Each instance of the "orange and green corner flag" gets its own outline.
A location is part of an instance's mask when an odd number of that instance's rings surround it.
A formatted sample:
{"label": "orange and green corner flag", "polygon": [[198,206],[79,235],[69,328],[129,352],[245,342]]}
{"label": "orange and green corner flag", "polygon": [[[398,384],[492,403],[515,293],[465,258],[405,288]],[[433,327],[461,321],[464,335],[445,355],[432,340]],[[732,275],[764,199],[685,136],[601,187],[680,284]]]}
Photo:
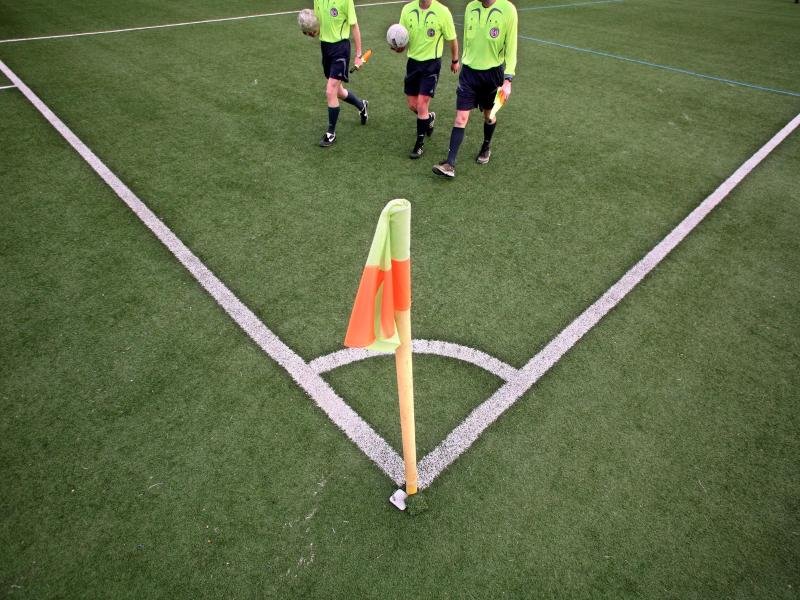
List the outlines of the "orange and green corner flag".
{"label": "orange and green corner flag", "polygon": [[344,342],[346,347],[360,347],[380,351],[395,351],[401,343],[395,318],[395,312],[410,311],[411,299],[410,253],[410,202],[404,199],[396,199],[389,202],[382,210],[356,296]]}
{"label": "orange and green corner flag", "polygon": [[414,414],[412,359],[412,344],[410,320],[411,290],[410,263],[410,202],[403,199],[389,201],[381,213],[357,293],[345,338],[345,346],[395,352],[397,382],[405,477],[406,496],[416,494],[418,490]]}

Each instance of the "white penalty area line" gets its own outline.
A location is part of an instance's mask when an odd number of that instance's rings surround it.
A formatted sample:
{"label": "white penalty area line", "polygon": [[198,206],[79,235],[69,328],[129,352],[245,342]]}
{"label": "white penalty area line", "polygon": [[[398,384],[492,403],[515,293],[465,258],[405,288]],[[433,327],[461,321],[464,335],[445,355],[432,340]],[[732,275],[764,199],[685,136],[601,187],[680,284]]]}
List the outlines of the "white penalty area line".
{"label": "white penalty area line", "polygon": [[[31,37],[0,40],[0,44],[5,44],[25,42],[91,36],[161,29],[197,25],[218,23],[287,15],[299,13],[300,9],[286,11],[220,18],[147,26],[88,32]],[[356,5],[356,9],[369,7],[404,3],[408,0],[390,0],[390,1],[370,3]]]}
{"label": "white penalty area line", "polygon": [[569,325],[487,400],[478,407],[433,450],[419,462],[419,488],[423,489],[428,486],[454,461],[475,442],[482,433],[520,398],[588,332],[661,262],[723,199],[776,147],[800,125],[800,113],[742,165],[641,260]]}
{"label": "white penalty area line", "polygon": [[294,380],[341,430],[383,471],[399,486],[404,480],[404,464],[398,453],[337,395],[327,382],[256,317],[184,244],[30,89],[0,60],[0,69],[7,77],[116,194],[157,237],[228,314],[264,352],[284,368]]}

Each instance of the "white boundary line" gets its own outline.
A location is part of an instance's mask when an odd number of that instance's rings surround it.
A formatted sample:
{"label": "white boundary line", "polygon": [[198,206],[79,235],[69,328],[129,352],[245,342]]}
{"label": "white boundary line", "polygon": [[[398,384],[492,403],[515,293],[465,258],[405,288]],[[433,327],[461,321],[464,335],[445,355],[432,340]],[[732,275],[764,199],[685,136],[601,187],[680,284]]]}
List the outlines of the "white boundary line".
{"label": "white boundary line", "polygon": [[602,4],[617,3],[623,2],[625,0],[591,0],[589,1],[573,3],[552,5],[545,5],[530,7],[522,7],[524,8],[517,7],[517,12],[532,11],[537,11],[551,9],[555,9],[579,7],[590,6]]}
{"label": "white boundary line", "polygon": [[0,86],[0,90],[2,90],[13,89],[17,87],[14,85],[7,85],[3,86]]}
{"label": "white boundary line", "polygon": [[[68,34],[60,34],[0,40],[0,44],[4,44],[69,38],[76,37],[91,36],[169,28],[234,21],[265,17],[280,16],[298,13],[300,9],[295,10],[230,17],[157,25],[88,32],[83,32]],[[552,8],[559,8],[616,2],[620,2],[624,0],[597,0],[593,1],[562,5],[547,5],[539,7],[518,8],[518,11],[537,10]],[[388,0],[390,1],[367,3],[356,5],[356,9],[370,7],[405,3],[409,0]]]}
{"label": "white boundary line", "polygon": [[404,481],[404,464],[397,452],[336,394],[334,390],[298,355],[293,351],[259,320],[183,243],[30,89],[0,60],[0,69],[20,90],[35,107],[117,195],[157,237],[230,316],[268,355],[285,369],[297,383],[350,439],[398,485]]}
{"label": "white boundary line", "polygon": [[580,315],[520,370],[518,375],[510,379],[488,399],[479,406],[432,451],[419,462],[419,488],[423,489],[428,486],[459,456],[472,445],[485,430],[523,395],[567,352],[613,308],[683,240],[768,154],[800,125],[800,113],[743,164],[642,259],[634,266],[604,294]]}
{"label": "white boundary line", "polygon": [[[476,441],[485,430],[516,402],[567,352],[637,285],[778,145],[800,125],[800,113],[740,167],[643,258],[523,367],[518,370],[479,351],[445,342],[418,340],[414,342],[415,351],[446,355],[468,361],[496,373],[507,382],[479,406],[419,463],[419,489],[425,489],[453,462]],[[288,371],[297,383],[350,439],[398,485],[403,483],[403,462],[397,452],[336,394],[320,375],[330,369],[375,355],[365,351],[345,351],[332,353],[307,363],[286,345],[253,314],[100,160],[1,60],[0,69],[95,171],[134,212],[247,334],[274,360]]]}
{"label": "white boundary line", "polygon": [[[243,20],[266,17],[280,16],[298,13],[300,9],[295,10],[230,17],[157,25],[88,32],[84,32],[76,33],[0,40],[0,44],[59,39],[78,37],[151,30],[195,25],[217,23]],[[406,2],[408,0],[390,0],[392,1],[379,2],[356,5],[356,9],[375,6],[398,4]]]}

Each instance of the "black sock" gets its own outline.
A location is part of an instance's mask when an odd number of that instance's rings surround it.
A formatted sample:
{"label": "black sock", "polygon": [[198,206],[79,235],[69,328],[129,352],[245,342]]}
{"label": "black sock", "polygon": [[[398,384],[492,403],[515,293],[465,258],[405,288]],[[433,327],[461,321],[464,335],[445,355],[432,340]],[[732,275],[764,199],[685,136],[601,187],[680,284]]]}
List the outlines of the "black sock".
{"label": "black sock", "polygon": [[497,122],[496,120],[491,124],[484,121],[484,145],[490,145],[492,137],[494,133]]}
{"label": "black sock", "polygon": [[356,107],[359,111],[363,109],[363,104],[362,100],[357,97],[355,93],[351,90],[347,90],[348,94],[343,100],[348,103]]}
{"label": "black sock", "polygon": [[329,124],[328,125],[328,133],[333,134],[335,131],[336,125],[340,111],[340,107],[328,107]]}
{"label": "black sock", "polygon": [[447,161],[449,164],[455,166],[457,154],[460,146],[463,141],[465,132],[464,128],[454,127],[452,129],[451,134],[450,143]]}
{"label": "black sock", "polygon": [[423,119],[417,118],[416,125],[417,143],[419,144],[423,143],[425,134],[427,130],[429,123],[429,119]]}

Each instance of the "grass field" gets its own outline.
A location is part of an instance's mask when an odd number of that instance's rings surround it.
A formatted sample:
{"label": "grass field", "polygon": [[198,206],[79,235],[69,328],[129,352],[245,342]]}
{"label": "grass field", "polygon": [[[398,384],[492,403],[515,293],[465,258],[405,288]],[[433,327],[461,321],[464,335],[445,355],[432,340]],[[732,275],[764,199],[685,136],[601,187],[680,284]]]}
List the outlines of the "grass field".
{"label": "grass field", "polygon": [[[37,110],[7,72],[13,73],[303,362],[338,351],[378,214],[388,199],[403,197],[412,201],[413,337],[471,347],[519,370],[800,112],[800,7],[789,0],[635,0],[566,2],[519,0],[519,60],[512,98],[500,113],[490,165],[474,164],[483,133],[473,113],[453,182],[435,179],[430,166],[446,156],[457,78],[443,69],[436,97],[437,128],[420,161],[408,160],[415,124],[401,91],[406,59],[387,50],[383,33],[400,16],[400,2],[357,6],[364,42],[375,54],[350,87],[370,102],[370,122],[362,128],[352,107],[343,105],[334,148],[316,146],[327,120],[318,44],[300,35],[295,23],[301,0],[197,0],[193,2],[0,1],[0,200],[0,339],[0,466],[0,598],[799,598],[800,574],[800,135],[795,131],[769,154],[690,235],[419,495],[428,509],[409,516],[386,501],[398,484],[346,437],[285,369],[258,346]],[[454,358],[418,353],[415,362],[418,455],[424,457],[504,383],[498,376]],[[338,395],[396,450],[400,440],[391,357],[349,363],[323,375]],[[466,1],[449,2],[459,24]]]}

